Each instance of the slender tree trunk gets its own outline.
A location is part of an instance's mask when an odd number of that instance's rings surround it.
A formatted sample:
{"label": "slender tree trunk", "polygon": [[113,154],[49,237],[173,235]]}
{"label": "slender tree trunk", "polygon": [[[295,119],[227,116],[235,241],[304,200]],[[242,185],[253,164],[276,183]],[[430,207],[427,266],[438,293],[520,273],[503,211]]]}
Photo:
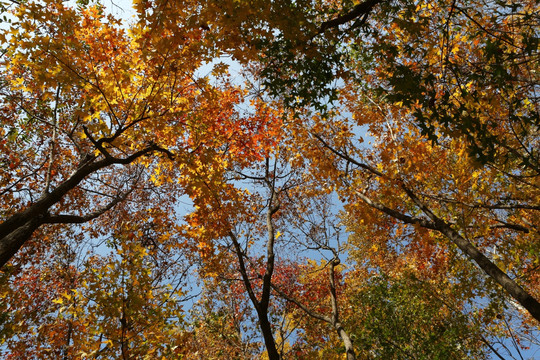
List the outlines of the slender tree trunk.
{"label": "slender tree trunk", "polygon": [[336,267],[341,263],[336,252],[334,252],[334,258],[331,262],[329,270],[329,274],[330,290],[332,310],[332,318],[331,322],[334,327],[338,333],[345,347],[346,351],[347,360],[356,360],[356,357],[351,339],[347,333],[344,329],[340,321],[340,316],[339,312],[338,299],[335,278],[336,278],[335,273]]}
{"label": "slender tree trunk", "polygon": [[71,319],[68,324],[68,330],[67,335],[66,344],[63,351],[63,360],[68,360],[69,358],[69,347],[71,342],[71,338],[73,330],[73,324]]}
{"label": "slender tree trunk", "polygon": [[[261,300],[258,300],[253,290],[250,278],[249,278],[244,259],[244,254],[237,239],[235,234],[231,231],[229,235],[234,244],[235,252],[239,262],[240,272],[244,286],[253,305],[257,313],[260,330],[261,330],[267,351],[269,360],[280,360],[280,356],[274,339],[271,325],[267,313],[268,311],[269,299],[261,296]],[[263,292],[263,295],[270,296],[270,292]]]}
{"label": "slender tree trunk", "polygon": [[259,324],[264,340],[268,355],[269,360],[280,360],[280,356],[276,346],[272,331],[271,325],[268,319],[267,314],[267,310],[261,310],[257,309],[258,316],[259,320]]}
{"label": "slender tree trunk", "polygon": [[346,352],[347,360],[356,360],[356,357],[354,349],[351,338],[349,336],[342,326],[339,322],[335,324],[335,327],[345,347]]}
{"label": "slender tree trunk", "polygon": [[496,282],[502,286],[506,291],[538,321],[540,321],[540,303],[527,292],[473,245],[466,239],[461,236],[446,223],[438,222],[439,231],[445,235],[453,242],[487,274]]}

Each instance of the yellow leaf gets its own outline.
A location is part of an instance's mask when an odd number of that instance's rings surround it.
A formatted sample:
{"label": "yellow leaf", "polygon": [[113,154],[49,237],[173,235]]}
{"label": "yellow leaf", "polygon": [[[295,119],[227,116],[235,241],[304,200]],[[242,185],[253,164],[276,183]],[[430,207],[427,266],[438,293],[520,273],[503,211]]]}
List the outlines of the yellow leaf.
{"label": "yellow leaf", "polygon": [[61,298],[57,298],[59,299],[55,299],[54,298],[53,303],[57,304],[61,304],[59,305],[63,304],[63,299]]}

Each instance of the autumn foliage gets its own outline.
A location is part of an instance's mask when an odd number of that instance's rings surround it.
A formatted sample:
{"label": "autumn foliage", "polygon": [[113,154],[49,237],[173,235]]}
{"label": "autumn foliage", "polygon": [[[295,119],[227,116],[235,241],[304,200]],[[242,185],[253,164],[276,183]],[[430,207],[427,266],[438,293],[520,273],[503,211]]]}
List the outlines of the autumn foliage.
{"label": "autumn foliage", "polygon": [[539,39],[540,8],[536,1],[282,0],[270,1],[138,0],[124,6],[135,14],[129,19],[116,7],[98,1],[1,1],[0,59],[0,357],[8,359],[456,359],[524,358],[540,349],[540,180]]}

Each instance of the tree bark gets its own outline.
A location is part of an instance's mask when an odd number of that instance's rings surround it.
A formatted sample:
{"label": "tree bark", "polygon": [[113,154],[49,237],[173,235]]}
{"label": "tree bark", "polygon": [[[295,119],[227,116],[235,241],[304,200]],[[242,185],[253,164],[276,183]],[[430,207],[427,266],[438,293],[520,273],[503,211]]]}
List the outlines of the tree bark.
{"label": "tree bark", "polygon": [[280,356],[276,346],[270,322],[269,323],[267,309],[261,309],[257,308],[258,319],[260,328],[263,335],[264,340],[269,360],[280,360]]}
{"label": "tree bark", "polygon": [[339,322],[334,325],[334,326],[343,343],[345,347],[347,360],[356,360],[356,357],[352,341],[347,333]]}
{"label": "tree bark", "polygon": [[27,240],[31,237],[33,233],[42,223],[42,218],[39,216],[37,216],[16,227],[4,237],[0,239],[0,268],[4,266],[17,252]]}

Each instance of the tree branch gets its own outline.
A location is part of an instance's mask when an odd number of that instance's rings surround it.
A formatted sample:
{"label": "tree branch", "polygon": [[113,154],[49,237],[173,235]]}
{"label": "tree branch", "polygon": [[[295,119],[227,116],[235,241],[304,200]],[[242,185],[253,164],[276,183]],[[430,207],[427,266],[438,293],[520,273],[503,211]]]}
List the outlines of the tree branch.
{"label": "tree branch", "polygon": [[328,144],[320,135],[313,133],[312,135],[317,139],[323,144],[323,146],[342,159],[368,171],[378,176],[383,177],[384,177],[384,174],[372,167],[366,164],[362,163],[351,157],[347,154],[345,154],[337,150]]}
{"label": "tree branch", "polygon": [[310,316],[314,318],[332,325],[332,319],[323,315],[317,313],[313,311],[303,304],[294,298],[289,296],[278,287],[274,284],[272,283],[271,285],[273,290],[277,292],[279,296],[288,301],[292,303],[298,307],[303,311]]}
{"label": "tree branch", "polygon": [[107,205],[93,212],[83,216],[63,214],[45,216],[42,223],[51,223],[49,224],[57,223],[84,223],[94,219],[98,217],[106,212],[111,209],[119,203],[125,200],[130,193],[131,193],[133,189],[117,197]]}
{"label": "tree branch", "polygon": [[438,217],[408,188],[402,184],[403,189],[415,204],[432,220],[436,230],[443,234],[455,244],[488,275],[500,285],[522,306],[538,321],[540,321],[540,303],[535,299],[520,286],[504,272],[492,262],[482,253],[468,240],[463,237],[446,222],[442,219]]}
{"label": "tree branch", "polygon": [[353,7],[353,9],[347,13],[341,15],[331,20],[323,22],[320,27],[319,32],[320,34],[331,28],[339,27],[337,26],[347,23],[360,17],[366,16],[370,13],[374,6],[384,1],[385,0],[367,0]]}
{"label": "tree branch", "polygon": [[174,156],[170,151],[162,148],[155,144],[149,144],[148,146],[140,150],[125,158],[115,158],[111,156],[99,161],[92,160],[77,168],[71,176],[51,191],[43,194],[39,200],[26,209],[11,216],[0,224],[0,267],[6,264],[9,260],[23,245],[31,236],[34,230],[41,226],[47,215],[48,210],[55,204],[61,201],[66,194],[80,184],[88,175],[114,164],[125,165],[132,163],[141,157],[149,154],[155,151],[164,153],[170,158]]}
{"label": "tree branch", "polygon": [[232,241],[234,246],[236,255],[238,259],[239,263],[241,277],[249,297],[257,310],[258,310],[259,306],[259,302],[253,290],[250,279],[248,275],[244,260],[244,254],[240,247],[240,245],[236,236],[232,231],[229,231],[229,234],[228,234]]}

